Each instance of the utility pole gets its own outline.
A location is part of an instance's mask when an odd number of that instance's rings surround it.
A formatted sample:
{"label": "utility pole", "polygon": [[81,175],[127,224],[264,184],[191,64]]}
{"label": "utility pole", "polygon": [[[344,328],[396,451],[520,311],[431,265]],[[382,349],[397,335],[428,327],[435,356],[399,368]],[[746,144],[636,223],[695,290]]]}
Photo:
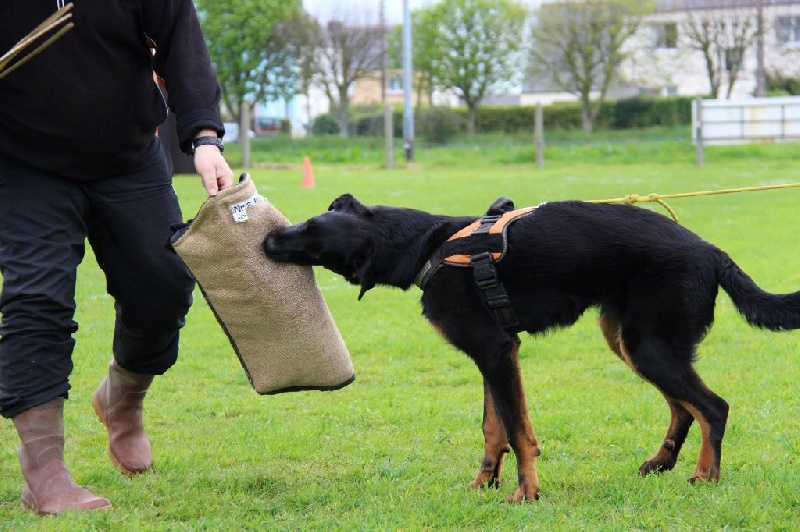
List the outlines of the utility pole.
{"label": "utility pole", "polygon": [[380,55],[381,59],[381,101],[384,105],[386,102],[387,70],[386,35],[385,10],[385,0],[380,0],[380,11],[379,11],[381,39],[381,51]]}
{"label": "utility pole", "polygon": [[757,24],[756,33],[756,80],[755,97],[764,97],[766,93],[765,53],[764,46],[765,31],[764,24],[764,0],[757,0],[756,13]]}
{"label": "utility pole", "polygon": [[407,163],[413,161],[414,139],[414,120],[412,98],[412,81],[413,77],[412,60],[411,23],[409,4],[409,0],[403,0],[403,28],[402,32],[403,42],[403,75],[404,97],[404,119],[403,124],[404,146],[405,155]]}

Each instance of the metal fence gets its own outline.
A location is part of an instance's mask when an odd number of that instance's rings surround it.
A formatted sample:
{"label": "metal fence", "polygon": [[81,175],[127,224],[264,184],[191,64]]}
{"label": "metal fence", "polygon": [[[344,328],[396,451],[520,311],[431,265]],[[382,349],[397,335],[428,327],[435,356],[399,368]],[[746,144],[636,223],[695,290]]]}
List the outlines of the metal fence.
{"label": "metal fence", "polygon": [[696,166],[703,166],[703,145],[727,145],[759,142],[763,143],[796,141],[800,140],[800,97],[789,97],[757,98],[743,100],[704,100],[699,97],[692,102],[692,122],[693,140],[696,150]]}
{"label": "metal fence", "polygon": [[800,140],[800,97],[776,97],[774,98],[757,98],[745,100],[709,100],[695,99],[692,108],[692,122],[695,133],[694,141],[709,145],[741,144],[755,142],[776,142]]}

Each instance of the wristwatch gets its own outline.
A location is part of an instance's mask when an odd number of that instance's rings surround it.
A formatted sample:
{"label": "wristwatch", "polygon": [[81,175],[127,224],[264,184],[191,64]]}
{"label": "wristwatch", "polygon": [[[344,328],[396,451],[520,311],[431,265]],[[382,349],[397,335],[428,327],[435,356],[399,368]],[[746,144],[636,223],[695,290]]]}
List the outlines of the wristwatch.
{"label": "wristwatch", "polygon": [[220,138],[216,137],[208,136],[202,136],[197,138],[193,139],[190,145],[190,153],[194,154],[197,148],[198,147],[204,145],[211,145],[216,146],[222,153],[224,150],[224,146],[223,142]]}

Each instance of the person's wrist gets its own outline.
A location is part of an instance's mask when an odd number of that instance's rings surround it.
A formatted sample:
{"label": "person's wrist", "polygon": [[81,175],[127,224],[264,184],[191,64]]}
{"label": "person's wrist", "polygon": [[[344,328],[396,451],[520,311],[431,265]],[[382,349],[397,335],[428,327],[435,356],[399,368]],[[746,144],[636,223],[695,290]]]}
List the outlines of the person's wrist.
{"label": "person's wrist", "polygon": [[197,149],[202,146],[214,146],[219,149],[220,152],[224,152],[224,145],[221,139],[219,139],[215,133],[212,137],[211,135],[205,136],[198,136],[192,141],[190,146],[191,154],[195,154]]}

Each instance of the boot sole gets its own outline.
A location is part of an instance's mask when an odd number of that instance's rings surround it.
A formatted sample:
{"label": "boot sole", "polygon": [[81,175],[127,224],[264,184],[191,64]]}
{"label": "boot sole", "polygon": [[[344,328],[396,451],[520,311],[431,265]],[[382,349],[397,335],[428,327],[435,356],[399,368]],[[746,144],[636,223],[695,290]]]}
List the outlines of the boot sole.
{"label": "boot sole", "polygon": [[94,501],[72,508],[68,508],[57,511],[50,512],[42,510],[36,507],[34,503],[26,499],[24,492],[21,501],[21,507],[23,511],[35,513],[40,516],[55,515],[62,513],[76,511],[86,511],[109,510],[112,508],[112,504],[107,500],[102,498],[98,498]]}

